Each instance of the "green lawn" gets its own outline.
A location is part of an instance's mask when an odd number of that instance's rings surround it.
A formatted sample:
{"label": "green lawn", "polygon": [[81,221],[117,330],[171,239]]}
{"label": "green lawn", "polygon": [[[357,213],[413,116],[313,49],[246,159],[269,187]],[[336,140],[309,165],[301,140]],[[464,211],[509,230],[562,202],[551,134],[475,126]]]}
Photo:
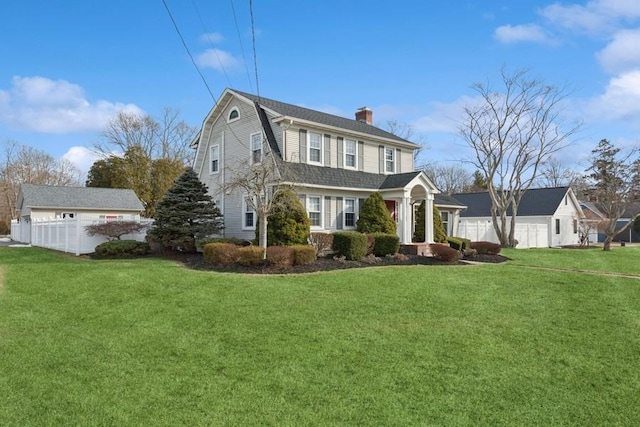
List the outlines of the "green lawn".
{"label": "green lawn", "polygon": [[600,251],[508,250],[509,264],[456,267],[428,266],[380,267],[304,275],[254,276],[191,271],[165,260],[91,261],[36,248],[0,248],[0,268],[5,279],[0,291],[0,425],[296,425],[640,425],[640,279],[537,269],[522,266],[540,263],[550,267],[579,266],[589,270],[638,272],[639,248],[620,248],[608,253]]}

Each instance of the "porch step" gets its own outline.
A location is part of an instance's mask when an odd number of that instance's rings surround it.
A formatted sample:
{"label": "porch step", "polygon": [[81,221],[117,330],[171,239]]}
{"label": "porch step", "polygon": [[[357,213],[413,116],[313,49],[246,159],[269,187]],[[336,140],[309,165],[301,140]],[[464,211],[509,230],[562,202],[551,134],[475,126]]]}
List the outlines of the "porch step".
{"label": "porch step", "polygon": [[401,244],[399,250],[400,253],[407,255],[419,255],[426,256],[431,254],[428,243],[413,243],[411,244]]}

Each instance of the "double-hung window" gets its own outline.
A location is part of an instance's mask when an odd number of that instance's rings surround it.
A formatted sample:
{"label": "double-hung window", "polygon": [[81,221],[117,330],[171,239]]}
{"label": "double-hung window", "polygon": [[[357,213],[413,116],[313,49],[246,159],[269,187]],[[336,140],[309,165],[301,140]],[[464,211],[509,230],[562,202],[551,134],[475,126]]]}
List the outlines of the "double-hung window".
{"label": "double-hung window", "polygon": [[384,152],[385,154],[385,172],[390,173],[394,173],[395,171],[395,153],[393,148],[385,148]]}
{"label": "double-hung window", "polygon": [[344,201],[344,224],[345,228],[354,228],[356,225],[356,203],[355,199],[346,198]]}
{"label": "double-hung window", "polygon": [[248,196],[243,199],[243,229],[255,229],[256,222],[255,219],[255,212],[252,206],[251,200]]}
{"label": "double-hung window", "polygon": [[215,173],[219,172],[219,168],[220,152],[219,145],[213,145],[210,149],[210,173]]}
{"label": "double-hung window", "polygon": [[355,140],[346,139],[344,142],[345,146],[345,166],[347,167],[356,168],[357,164],[356,163],[357,156],[356,150],[357,144]]}
{"label": "double-hung window", "polygon": [[318,133],[309,132],[309,161],[313,163],[322,163],[322,135]]}
{"label": "double-hung window", "polygon": [[251,160],[252,164],[261,163],[262,159],[262,151],[263,141],[261,133],[256,133],[251,135]]}
{"label": "double-hung window", "polygon": [[440,213],[443,227],[448,237],[449,236],[451,235],[451,231],[449,228],[449,222],[450,224],[449,217],[449,212],[447,211],[441,211]]}
{"label": "double-hung window", "polygon": [[310,220],[311,227],[322,227],[322,198],[319,196],[309,196],[307,199],[307,208]]}

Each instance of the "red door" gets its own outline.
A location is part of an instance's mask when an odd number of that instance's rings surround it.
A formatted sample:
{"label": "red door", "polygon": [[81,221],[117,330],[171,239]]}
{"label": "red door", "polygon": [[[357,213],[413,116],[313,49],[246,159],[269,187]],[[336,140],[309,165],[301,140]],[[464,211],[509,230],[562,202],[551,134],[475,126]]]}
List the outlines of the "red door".
{"label": "red door", "polygon": [[385,204],[393,219],[393,220],[397,222],[396,205],[396,201],[392,200],[384,200]]}

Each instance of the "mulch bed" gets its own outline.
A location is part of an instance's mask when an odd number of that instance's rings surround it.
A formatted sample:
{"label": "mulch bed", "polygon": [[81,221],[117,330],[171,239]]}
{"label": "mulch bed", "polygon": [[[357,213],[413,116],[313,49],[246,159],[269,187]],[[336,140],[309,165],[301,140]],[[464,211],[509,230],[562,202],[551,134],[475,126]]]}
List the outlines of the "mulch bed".
{"label": "mulch bed", "polygon": [[322,271],[329,271],[356,268],[397,265],[430,265],[434,266],[443,265],[469,265],[468,261],[486,263],[500,263],[510,259],[501,255],[475,255],[456,262],[444,262],[429,256],[409,255],[404,259],[398,259],[391,257],[377,258],[375,262],[337,260],[330,257],[321,257],[311,264],[303,265],[297,265],[287,269],[277,268],[271,265],[247,266],[238,265],[226,266],[218,266],[205,262],[202,253],[166,252],[154,255],[179,262],[186,267],[197,270],[255,274],[277,274],[308,273]]}

